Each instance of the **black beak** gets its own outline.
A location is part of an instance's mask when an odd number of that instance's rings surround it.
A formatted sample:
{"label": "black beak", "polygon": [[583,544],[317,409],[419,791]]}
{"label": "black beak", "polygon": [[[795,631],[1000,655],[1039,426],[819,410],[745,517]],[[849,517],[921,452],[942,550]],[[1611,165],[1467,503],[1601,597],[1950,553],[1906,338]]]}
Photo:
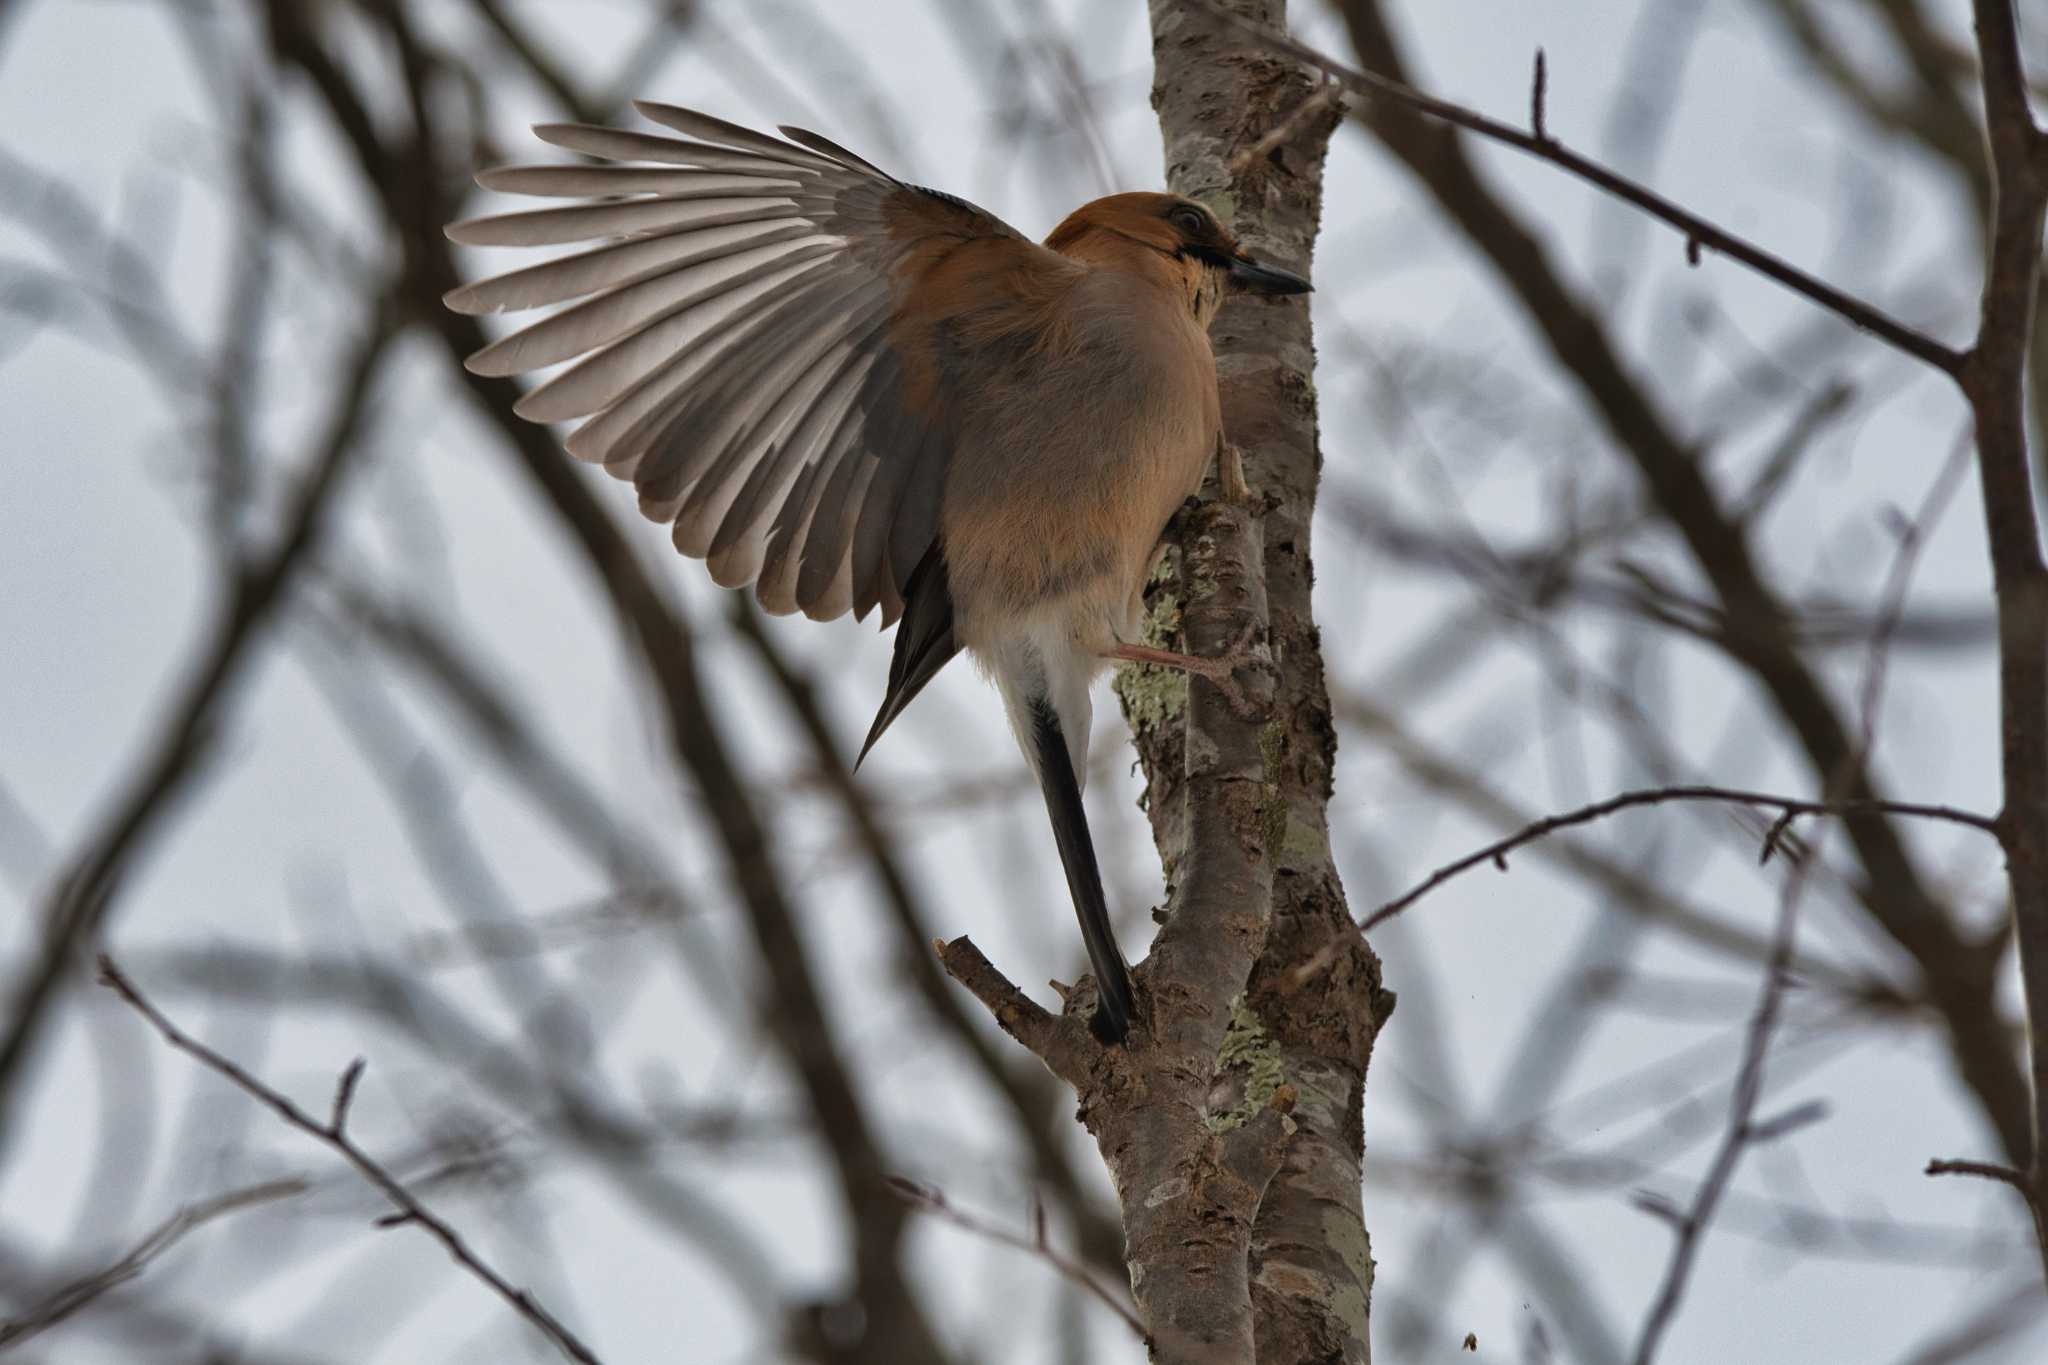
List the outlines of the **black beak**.
{"label": "black beak", "polygon": [[1312,287],[1308,280],[1290,272],[1262,264],[1244,256],[1232,258],[1228,272],[1233,291],[1265,296],[1295,295],[1310,292]]}

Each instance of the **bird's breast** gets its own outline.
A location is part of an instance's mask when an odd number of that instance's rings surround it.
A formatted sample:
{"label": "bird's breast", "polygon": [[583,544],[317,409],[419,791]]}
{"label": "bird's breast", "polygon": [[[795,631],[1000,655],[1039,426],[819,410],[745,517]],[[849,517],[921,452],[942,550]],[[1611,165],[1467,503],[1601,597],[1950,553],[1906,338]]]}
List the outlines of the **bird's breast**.
{"label": "bird's breast", "polygon": [[1103,649],[1130,630],[1129,607],[1144,582],[1158,538],[1171,515],[1198,487],[1216,444],[1219,418],[1214,362],[1207,335],[1179,308],[1133,309],[1113,294],[1092,311],[1080,306],[1056,344],[1020,349],[976,375],[963,373],[961,442],[951,461],[941,509],[941,531],[964,642],[971,644],[1050,613],[1068,615],[1078,644]]}

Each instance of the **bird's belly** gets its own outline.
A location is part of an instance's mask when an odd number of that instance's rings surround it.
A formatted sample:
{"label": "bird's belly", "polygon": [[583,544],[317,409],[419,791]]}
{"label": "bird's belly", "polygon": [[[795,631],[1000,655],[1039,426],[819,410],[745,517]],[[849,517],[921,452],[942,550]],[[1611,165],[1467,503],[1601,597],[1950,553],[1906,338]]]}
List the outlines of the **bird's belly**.
{"label": "bird's belly", "polygon": [[970,648],[997,638],[1064,632],[1078,648],[1097,653],[1135,635],[1134,607],[1153,561],[1159,536],[1171,515],[1199,486],[1215,444],[1214,409],[1197,394],[1188,402],[1104,418],[1084,405],[1064,413],[1017,414],[1011,428],[997,436],[995,458],[964,461],[955,469],[982,474],[964,487],[949,487],[941,516],[960,639]]}
{"label": "bird's belly", "polygon": [[1135,605],[1166,522],[1201,482],[1218,441],[1217,371],[1203,330],[1176,317],[1176,326],[1137,341],[1121,323],[1082,327],[1078,345],[1057,361],[1032,359],[976,379],[974,416],[951,460],[939,514],[957,631],[969,649],[1022,633],[1046,640],[1063,629],[1078,650],[1101,651],[1136,634]]}

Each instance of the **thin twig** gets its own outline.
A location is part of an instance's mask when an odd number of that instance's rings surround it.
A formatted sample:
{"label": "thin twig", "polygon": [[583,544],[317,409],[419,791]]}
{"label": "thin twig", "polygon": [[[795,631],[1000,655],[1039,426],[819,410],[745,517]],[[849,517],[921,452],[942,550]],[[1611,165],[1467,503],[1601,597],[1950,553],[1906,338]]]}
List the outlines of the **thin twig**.
{"label": "thin twig", "polygon": [[0,1321],[0,1350],[16,1346],[69,1318],[111,1290],[139,1276],[148,1265],[196,1229],[231,1213],[296,1196],[310,1188],[307,1181],[297,1178],[287,1178],[238,1189],[182,1207],[143,1237],[135,1246],[111,1264],[68,1283],[16,1317]]}
{"label": "thin twig", "polygon": [[[1746,805],[1775,809],[1790,817],[1827,815],[1840,816],[1883,814],[1933,819],[1962,825],[1996,835],[2000,825],[1995,817],[1946,805],[1880,800],[1814,800],[1708,785],[1682,785],[1629,791],[1561,814],[1546,817],[1437,869],[1414,887],[1382,905],[1358,924],[1359,932],[1367,932],[1404,911],[1439,886],[1480,865],[1491,863],[1504,872],[1508,853],[1560,830],[1590,823],[1631,808],[1679,802],[1703,802]],[[1327,964],[1323,952],[1297,970],[1297,978],[1304,981]],[[1783,833],[1775,824],[1763,844],[1762,855],[1767,858]]]}
{"label": "thin twig", "polygon": [[[1510,207],[1486,182],[1465,141],[1432,121],[1391,104],[1372,130],[1423,185],[1462,235],[1491,263],[1530,327],[1579,388],[1618,448],[1644,480],[1655,512],[1680,534],[1699,573],[1714,589],[1717,626],[1703,636],[1767,697],[1816,774],[1833,774],[1853,749],[1853,735],[1823,679],[1803,652],[1794,616],[1751,543],[1749,528],[1730,519],[1698,450],[1622,357],[1603,312],[1579,298],[1542,242],[1542,225]],[[2030,1151],[2028,1080],[2011,1051],[2009,1032],[1993,1007],[1995,972],[1992,956],[1962,931],[1892,820],[1865,818],[1847,827],[1863,872],[1857,895],[1869,917],[1919,968],[1958,1073],[1994,1126],[2007,1159],[2025,1161]],[[1353,43],[1374,67],[1400,79],[1407,65],[1376,0],[1340,0]],[[1867,770],[1846,791],[1858,798],[1881,795]]]}
{"label": "thin twig", "polygon": [[346,475],[363,449],[377,377],[396,330],[395,299],[380,292],[335,389],[337,397],[283,520],[283,532],[268,550],[236,564],[224,574],[210,621],[143,752],[137,755],[105,817],[89,831],[56,876],[39,912],[41,937],[0,1039],[0,1153],[8,1146],[15,1108],[24,1102],[22,1078],[79,949],[95,938],[118,898],[127,869],[179,805],[214,755],[238,684],[302,570],[322,546]]}
{"label": "thin twig", "polygon": [[[1808,856],[1793,866],[1781,893],[1772,954],[1747,1035],[1723,1137],[1688,1210],[1675,1220],[1674,1242],[1666,1269],[1638,1337],[1631,1365],[1650,1365],[1683,1299],[1702,1239],[1746,1149],[1783,1133],[1782,1124],[1759,1124],[1754,1117],[1762,1094],[1766,1060],[1782,1002],[1796,940],[1799,902],[1812,869],[1818,866],[1825,830]],[[1967,468],[1969,442],[1958,441],[1927,491],[1913,517],[1899,528],[1899,542],[1881,597],[1882,604],[1859,694],[1860,725],[1855,743],[1827,779],[1826,796],[1835,801],[1865,767],[1874,748],[1892,640],[1928,533],[1940,522]]]}
{"label": "thin twig", "polygon": [[941,1190],[897,1175],[886,1178],[889,1189],[911,1207],[935,1216],[977,1236],[1039,1256],[1059,1274],[1090,1294],[1120,1317],[1140,1340],[1149,1340],[1148,1334],[1134,1307],[1097,1281],[1082,1264],[1064,1255],[1050,1244],[1042,1203],[1034,1200],[1032,1207],[1032,1235],[1027,1238],[980,1219],[953,1206]]}
{"label": "thin twig", "polygon": [[1259,161],[1298,138],[1306,127],[1331,106],[1341,107],[1343,88],[1340,82],[1327,79],[1258,140],[1235,155],[1227,165],[1232,176],[1242,176]]}
{"label": "thin twig", "polygon": [[100,980],[148,1021],[169,1044],[219,1074],[277,1114],[285,1122],[331,1147],[392,1202],[397,1211],[379,1222],[379,1226],[418,1224],[443,1245],[451,1257],[551,1340],[566,1357],[583,1365],[599,1365],[596,1355],[527,1292],[512,1285],[468,1248],[459,1232],[423,1205],[406,1187],[357,1145],[344,1128],[348,1110],[364,1065],[360,1058],[352,1062],[339,1079],[329,1122],[321,1122],[248,1071],[181,1030],[147,1000],[106,954],[99,957]]}
{"label": "thin twig", "polygon": [[1542,159],[1678,229],[1685,237],[1689,259],[1703,248],[1725,255],[1842,317],[1853,325],[1945,373],[1958,374],[1964,362],[1963,354],[1872,306],[1829,285],[1754,244],[1685,209],[1644,186],[1566,148],[1545,129],[1527,132],[1446,100],[1433,97],[1382,76],[1353,68],[1274,30],[1233,14],[1212,0],[1194,0],[1199,7],[1255,37],[1266,46],[1319,69],[1363,97],[1395,103]]}
{"label": "thin twig", "polygon": [[1929,1161],[1924,1171],[1927,1176],[1963,1175],[2007,1184],[2016,1189],[2031,1203],[2034,1197],[2030,1181],[2025,1173],[2007,1166],[1970,1160],[1936,1158]]}

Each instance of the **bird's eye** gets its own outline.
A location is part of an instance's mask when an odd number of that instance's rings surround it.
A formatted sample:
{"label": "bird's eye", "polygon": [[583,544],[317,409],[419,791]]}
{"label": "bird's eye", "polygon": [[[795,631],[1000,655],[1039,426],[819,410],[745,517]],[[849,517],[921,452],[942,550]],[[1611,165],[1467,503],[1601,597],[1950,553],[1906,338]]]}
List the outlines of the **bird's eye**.
{"label": "bird's eye", "polygon": [[1170,221],[1177,229],[1190,236],[1198,236],[1205,235],[1207,225],[1201,212],[1189,205],[1180,205],[1171,210],[1168,216]]}

